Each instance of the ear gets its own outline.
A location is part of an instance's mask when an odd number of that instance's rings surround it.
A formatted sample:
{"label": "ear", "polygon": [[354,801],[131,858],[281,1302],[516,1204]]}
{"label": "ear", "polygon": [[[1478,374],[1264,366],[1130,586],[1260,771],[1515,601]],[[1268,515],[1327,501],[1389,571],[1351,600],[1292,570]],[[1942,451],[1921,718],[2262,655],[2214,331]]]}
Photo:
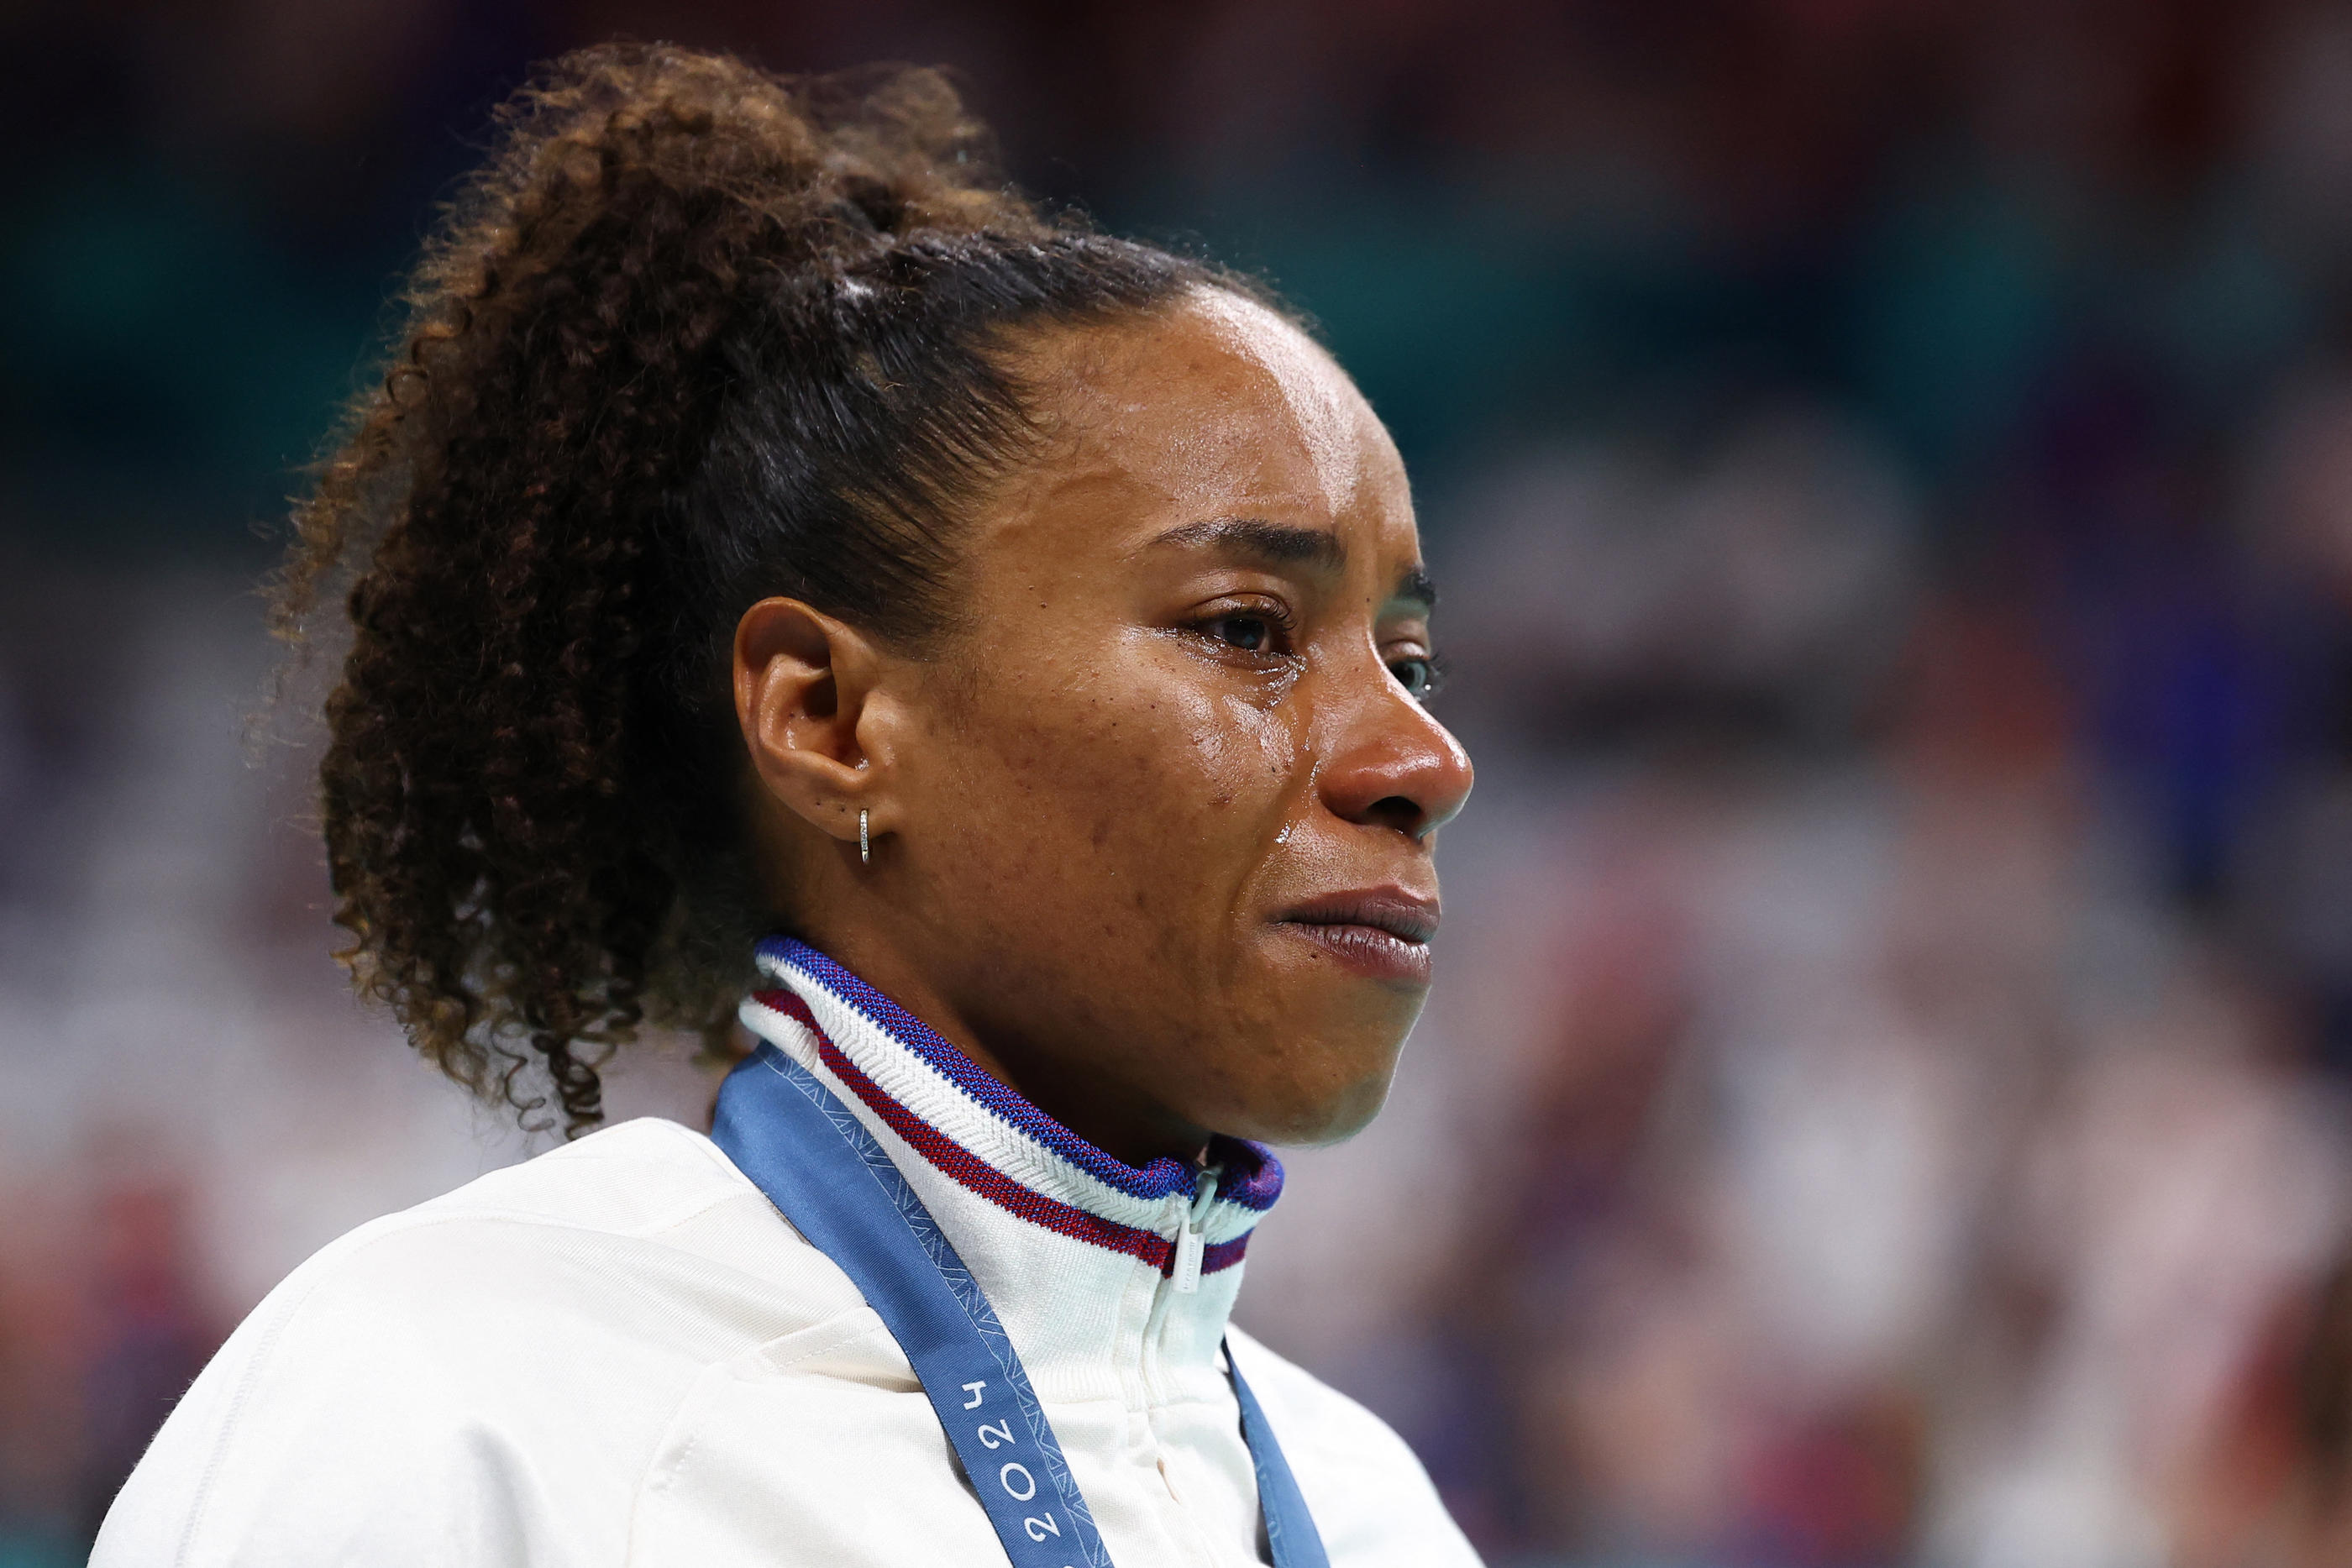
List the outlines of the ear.
{"label": "ear", "polygon": [[733,644],[732,673],[736,710],[752,764],[767,792],[787,809],[833,838],[856,840],[860,809],[871,810],[876,831],[881,831],[883,758],[871,754],[874,687],[884,663],[874,642],[856,629],[795,599],[770,598],[752,605],[739,621]]}

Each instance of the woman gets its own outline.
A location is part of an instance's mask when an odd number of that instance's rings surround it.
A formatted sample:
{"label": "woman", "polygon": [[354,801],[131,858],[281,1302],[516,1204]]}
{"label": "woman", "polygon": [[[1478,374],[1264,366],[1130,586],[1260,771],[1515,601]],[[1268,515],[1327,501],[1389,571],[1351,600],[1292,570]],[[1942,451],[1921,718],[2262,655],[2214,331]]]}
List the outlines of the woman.
{"label": "woman", "polygon": [[541,1074],[574,1133],[598,1119],[596,1064],[642,1024],[747,1029],[761,1043],[721,1089],[713,1138],[656,1119],[616,1126],[347,1236],[297,1270],[243,1325],[171,1417],[107,1521],[97,1563],[1232,1563],[1437,1564],[1475,1561],[1410,1454],[1376,1419],[1226,1325],[1250,1232],[1282,1183],[1265,1143],[1343,1138],[1374,1113],[1430,979],[1433,835],[1471,788],[1468,759],[1422,706],[1436,674],[1409,489],[1388,435],[1342,371],[1252,286],[1201,264],[1048,220],[999,186],[955,99],[922,71],[792,84],[722,58],[657,47],[602,48],[565,58],[505,110],[502,137],[417,271],[404,345],[304,505],[283,607],[289,625],[348,562],[352,634],[323,768],[326,837],[352,974],[456,1077],[522,1104]]}

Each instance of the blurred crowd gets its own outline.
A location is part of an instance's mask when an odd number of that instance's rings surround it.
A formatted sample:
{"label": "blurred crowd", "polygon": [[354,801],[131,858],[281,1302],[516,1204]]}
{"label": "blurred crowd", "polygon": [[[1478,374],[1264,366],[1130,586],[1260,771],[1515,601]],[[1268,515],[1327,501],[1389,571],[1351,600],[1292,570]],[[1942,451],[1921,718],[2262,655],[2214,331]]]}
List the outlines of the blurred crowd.
{"label": "blurred crowd", "polygon": [[[2220,1568],[2352,1563],[2352,9],[2305,0],[1276,0],[1269,5],[661,4],[633,0],[34,4],[0,16],[0,107],[22,152],[0,173],[0,1568],[68,1563],[173,1394],[262,1290],[335,1232],[526,1152],[530,1141],[436,1083],[339,989],[310,813],[299,698],[258,722],[271,664],[251,594],[265,523],[358,373],[391,280],[496,101],[532,57],[615,33],[730,46],[789,69],[896,57],[957,64],[1023,181],[1155,237],[1195,235],[1297,298],[1391,423],[1416,474],[1454,682],[1440,705],[1479,763],[1478,795],[1447,837],[1442,977],[1385,1117],[1355,1144],[1305,1153],[1251,1262],[1241,1317],[1402,1429],[1491,1561],[1591,1568]],[[698,1082],[657,1059],[617,1095],[622,1107],[692,1115]]]}

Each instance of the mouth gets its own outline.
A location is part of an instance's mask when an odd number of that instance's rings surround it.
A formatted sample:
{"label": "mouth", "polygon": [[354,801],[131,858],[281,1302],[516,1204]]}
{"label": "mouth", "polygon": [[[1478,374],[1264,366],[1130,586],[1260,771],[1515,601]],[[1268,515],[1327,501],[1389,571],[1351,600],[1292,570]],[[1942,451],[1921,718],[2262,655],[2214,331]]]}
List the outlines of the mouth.
{"label": "mouth", "polygon": [[1412,986],[1426,986],[1432,977],[1433,956],[1429,945],[1440,924],[1438,900],[1390,886],[1328,894],[1293,907],[1276,917],[1276,923],[1311,943],[1350,970],[1370,978]]}

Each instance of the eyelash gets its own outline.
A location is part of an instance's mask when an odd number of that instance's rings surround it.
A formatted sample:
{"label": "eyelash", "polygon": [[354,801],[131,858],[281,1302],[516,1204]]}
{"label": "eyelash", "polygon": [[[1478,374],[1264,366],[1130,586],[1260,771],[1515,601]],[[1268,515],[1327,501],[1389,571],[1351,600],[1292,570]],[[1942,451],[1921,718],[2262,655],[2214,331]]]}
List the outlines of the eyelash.
{"label": "eyelash", "polygon": [[[1232,652],[1254,656],[1281,657],[1288,655],[1296,627],[1286,609],[1272,601],[1221,611],[1195,622],[1192,630]],[[1412,655],[1387,661],[1387,669],[1416,701],[1426,703],[1443,689],[1449,668],[1444,659],[1435,653]],[[1268,628],[1268,643],[1280,645],[1246,648],[1219,634],[1217,628],[1234,622],[1257,622]]]}
{"label": "eyelash", "polygon": [[[1192,629],[1231,652],[1257,656],[1285,656],[1290,650],[1297,627],[1287,609],[1273,600],[1228,608],[1196,622]],[[1235,622],[1260,622],[1269,629],[1269,643],[1279,642],[1281,646],[1244,647],[1220,635],[1215,628]]]}

